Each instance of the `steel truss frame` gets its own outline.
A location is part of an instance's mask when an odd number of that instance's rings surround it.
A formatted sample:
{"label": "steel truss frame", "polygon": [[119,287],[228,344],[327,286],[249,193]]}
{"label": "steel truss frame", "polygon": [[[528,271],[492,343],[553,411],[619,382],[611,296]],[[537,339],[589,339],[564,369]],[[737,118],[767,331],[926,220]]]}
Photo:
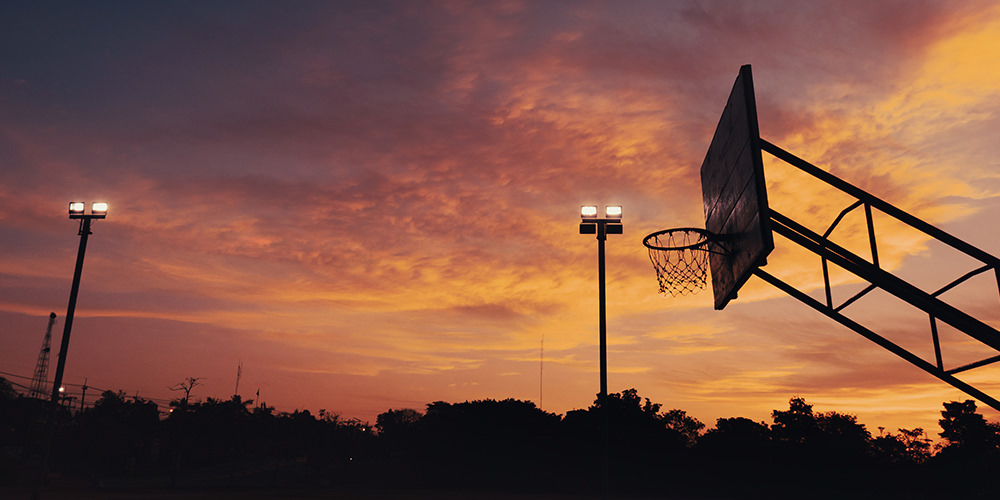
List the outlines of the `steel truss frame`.
{"label": "steel truss frame", "polygon": [[[996,277],[1000,300],[1000,259],[961,240],[850,184],[761,138],[762,150],[853,197],[856,201],[842,211],[824,234],[820,235],[772,209],[769,215],[773,231],[821,257],[826,299],[825,304],[759,268],[753,273],[800,301],[934,376],[999,411],[1000,401],[957,378],[955,374],[1000,361],[1000,354],[951,369],[945,369],[938,332],[938,321],[943,322],[1000,353],[1000,331],[941,300],[940,295],[979,274],[992,271]],[[881,268],[878,257],[878,246],[872,215],[873,208],[981,262],[982,266],[969,272],[936,291],[928,293]],[[929,314],[931,336],[935,354],[935,363],[930,362],[894,343],[843,314],[844,309],[877,287]],[[870,260],[862,257],[832,242],[828,237],[844,217],[860,207],[864,208],[871,254]],[[831,262],[868,282],[867,287],[838,305],[834,304],[828,267]]]}

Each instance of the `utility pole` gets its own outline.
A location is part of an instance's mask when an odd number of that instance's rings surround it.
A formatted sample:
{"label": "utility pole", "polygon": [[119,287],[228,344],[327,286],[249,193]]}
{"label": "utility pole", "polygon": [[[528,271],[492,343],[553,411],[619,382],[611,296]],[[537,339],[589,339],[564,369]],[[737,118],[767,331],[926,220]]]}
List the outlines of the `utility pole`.
{"label": "utility pole", "polygon": [[86,377],[84,383],[81,388],[82,390],[81,402],[80,411],[82,412],[85,408],[85,398],[87,389],[89,388],[87,384],[87,379]]}

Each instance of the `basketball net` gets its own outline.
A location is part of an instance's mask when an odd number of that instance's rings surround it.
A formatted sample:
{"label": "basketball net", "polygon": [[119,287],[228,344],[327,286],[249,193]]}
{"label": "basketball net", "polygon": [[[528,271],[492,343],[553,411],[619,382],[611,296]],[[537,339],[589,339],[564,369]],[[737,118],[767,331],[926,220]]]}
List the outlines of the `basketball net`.
{"label": "basketball net", "polygon": [[708,279],[710,234],[704,230],[693,228],[680,228],[661,231],[648,235],[642,242],[648,249],[649,257],[657,273],[660,292],[676,297],[696,293],[705,287]]}

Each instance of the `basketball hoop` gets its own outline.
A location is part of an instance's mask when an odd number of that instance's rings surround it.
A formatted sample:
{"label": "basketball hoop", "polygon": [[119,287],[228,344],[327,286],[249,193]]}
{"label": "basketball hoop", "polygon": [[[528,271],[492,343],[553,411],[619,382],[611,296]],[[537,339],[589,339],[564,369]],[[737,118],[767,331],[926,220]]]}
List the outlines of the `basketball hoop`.
{"label": "basketball hoop", "polygon": [[697,293],[706,286],[708,277],[710,246],[714,239],[714,235],[706,230],[695,228],[674,228],[655,232],[645,237],[643,243],[648,249],[649,257],[655,268],[659,282],[660,292],[669,294],[674,297]]}

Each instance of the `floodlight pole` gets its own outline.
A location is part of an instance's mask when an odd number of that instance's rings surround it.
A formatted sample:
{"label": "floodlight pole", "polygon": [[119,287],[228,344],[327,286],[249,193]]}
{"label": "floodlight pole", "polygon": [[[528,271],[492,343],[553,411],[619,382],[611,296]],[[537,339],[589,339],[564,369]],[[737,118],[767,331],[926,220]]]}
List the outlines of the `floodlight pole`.
{"label": "floodlight pole", "polygon": [[598,243],[598,269],[599,291],[599,337],[600,359],[600,398],[607,398],[608,393],[607,380],[607,337],[606,314],[606,269],[605,260],[606,224],[600,223],[598,227],[597,239]]}
{"label": "floodlight pole", "polygon": [[[601,409],[601,455],[600,459],[601,475],[601,483],[603,498],[609,498],[610,483],[609,456],[609,416],[607,374],[607,337],[606,314],[606,285],[605,244],[608,234],[622,234],[621,213],[621,206],[616,206],[616,215],[611,217],[612,207],[607,208],[608,218],[596,218],[596,207],[583,207],[581,212],[582,220],[580,227],[580,234],[595,234],[598,242],[599,322],[599,344],[600,390],[598,399]],[[588,213],[587,208],[593,209]]]}
{"label": "floodlight pole", "polygon": [[47,435],[45,441],[42,462],[40,466],[38,479],[32,495],[33,500],[40,498],[40,492],[45,481],[55,424],[55,418],[59,402],[60,393],[70,337],[88,238],[91,233],[91,220],[96,219],[102,219],[106,217],[106,204],[102,212],[98,212],[96,208],[89,214],[84,214],[82,204],[77,208],[70,204],[70,219],[80,219],[79,233],[80,239],[72,284],[64,324],[64,328],[57,360],[57,364],[50,401]]}
{"label": "floodlight pole", "polygon": [[80,240],[73,279],[71,289],[60,347],[51,398],[51,402],[54,406],[58,400],[60,387],[61,387],[65,364],[74,316],[88,238],[90,233],[91,218],[82,218],[79,232]]}
{"label": "floodlight pole", "polygon": [[599,399],[601,407],[601,470],[602,492],[604,500],[609,498],[610,475],[609,464],[610,460],[608,392],[607,381],[607,337],[606,314],[606,297],[605,242],[607,238],[606,223],[598,223],[597,231],[598,251],[599,310],[599,342],[600,388]]}

